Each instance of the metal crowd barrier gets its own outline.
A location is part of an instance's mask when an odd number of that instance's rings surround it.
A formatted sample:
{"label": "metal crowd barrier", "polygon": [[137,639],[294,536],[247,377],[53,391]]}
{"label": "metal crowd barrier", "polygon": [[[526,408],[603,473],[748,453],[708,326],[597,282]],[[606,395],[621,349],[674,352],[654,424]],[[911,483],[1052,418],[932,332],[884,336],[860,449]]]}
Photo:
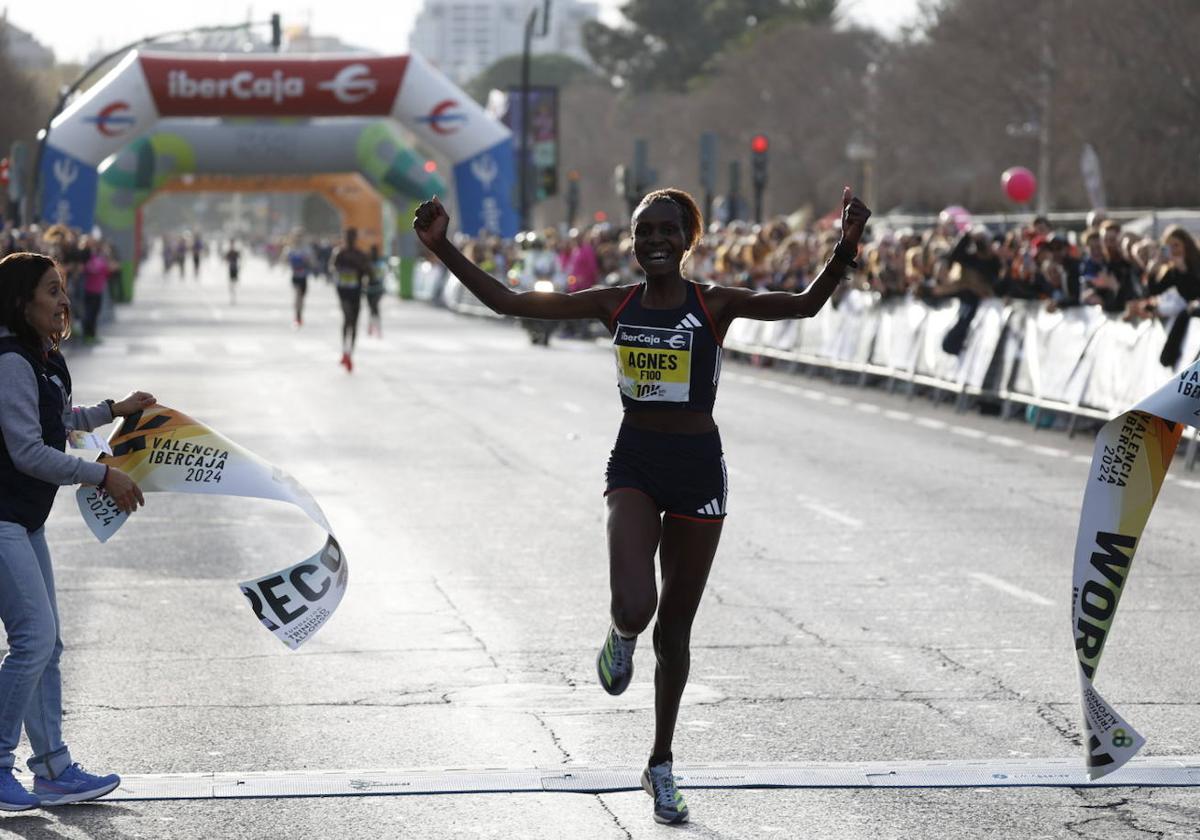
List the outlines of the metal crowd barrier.
{"label": "metal crowd barrier", "polygon": [[[1068,433],[1073,435],[1078,418],[1106,420],[1148,395],[1200,356],[1200,327],[1190,329],[1175,370],[1158,363],[1168,329],[1156,319],[1130,323],[1090,305],[1049,312],[1041,302],[988,300],[979,305],[960,354],[945,353],[941,343],[960,313],[957,300],[934,307],[913,299],[881,301],[876,293],[856,290],[848,292],[836,307],[826,305],[815,318],[775,322],[735,320],[726,337],[725,348],[736,354],[766,357],[819,369],[856,373],[862,385],[872,376],[888,378],[890,387],[905,385],[911,396],[919,385],[956,396],[959,410],[964,410],[973,397],[1000,400],[1002,417],[1011,416],[1014,406],[1027,405],[1068,415]],[[1188,468],[1194,467],[1198,448],[1194,433],[1187,457]]]}

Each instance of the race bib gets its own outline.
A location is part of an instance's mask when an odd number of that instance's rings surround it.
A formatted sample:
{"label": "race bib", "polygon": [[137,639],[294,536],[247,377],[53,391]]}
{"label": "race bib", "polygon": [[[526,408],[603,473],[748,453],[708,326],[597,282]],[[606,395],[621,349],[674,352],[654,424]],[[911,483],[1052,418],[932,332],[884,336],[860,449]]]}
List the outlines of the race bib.
{"label": "race bib", "polygon": [[619,388],[623,395],[638,401],[688,402],[690,394],[690,380],[693,336],[689,330],[635,326],[619,324],[614,338]]}

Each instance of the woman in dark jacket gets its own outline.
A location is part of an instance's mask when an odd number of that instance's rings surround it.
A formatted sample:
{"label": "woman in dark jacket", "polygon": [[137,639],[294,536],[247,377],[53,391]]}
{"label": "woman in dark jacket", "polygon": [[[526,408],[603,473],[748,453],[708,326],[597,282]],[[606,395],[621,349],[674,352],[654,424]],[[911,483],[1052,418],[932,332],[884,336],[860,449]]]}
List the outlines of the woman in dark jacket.
{"label": "woman in dark jacket", "polygon": [[1170,329],[1160,359],[1162,365],[1173,368],[1178,363],[1191,317],[1200,317],[1200,248],[1190,233],[1180,226],[1172,226],[1165,231],[1163,238],[1164,245],[1168,252],[1166,265],[1152,267],[1148,273],[1152,275],[1147,287],[1148,296],[1157,297],[1173,287],[1187,303],[1187,308],[1177,316]]}
{"label": "woman in dark jacket", "polygon": [[[0,810],[11,811],[90,800],[109,793],[121,783],[118,775],[96,776],[75,764],[62,738],[62,701],[59,663],[62,647],[53,573],[43,528],[59,485],[96,484],[106,491],[122,511],[132,512],[144,499],[133,479],[117,469],[69,455],[64,452],[69,429],[87,431],[155,404],[154,396],[138,391],[118,402],[110,400],[88,408],[72,408],[70,374],[57,345],[70,331],[70,303],[63,276],[51,257],[17,252],[0,260],[0,617],[7,635],[8,653],[0,667]],[[35,775],[32,795],[13,777],[14,752],[24,727],[35,755],[27,763]]]}

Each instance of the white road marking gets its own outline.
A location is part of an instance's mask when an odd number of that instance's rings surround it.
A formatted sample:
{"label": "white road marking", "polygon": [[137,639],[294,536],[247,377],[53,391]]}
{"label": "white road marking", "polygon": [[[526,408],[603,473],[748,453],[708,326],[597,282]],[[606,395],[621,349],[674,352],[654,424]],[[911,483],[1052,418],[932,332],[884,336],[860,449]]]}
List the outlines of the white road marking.
{"label": "white road marking", "polygon": [[578,414],[583,413],[582,407],[575,403],[567,401],[562,403],[563,408],[569,412]]}
{"label": "white road marking", "polygon": [[854,403],[855,409],[865,413],[876,414],[881,413],[882,409],[878,406],[872,403],[869,403],[860,401]]}
{"label": "white road marking", "polygon": [[803,495],[797,495],[796,499],[803,507],[817,514],[852,528],[863,528],[863,521],[843,513],[835,509],[815,501]]}
{"label": "white road marking", "polygon": [[1037,445],[1028,446],[1028,450],[1034,453],[1051,457],[1068,457],[1069,453],[1064,450],[1052,447]]}
{"label": "white road marking", "polygon": [[950,426],[950,433],[973,439],[982,439],[986,437],[986,433],[973,428],[961,426]]}
{"label": "white road marking", "polygon": [[[216,773],[126,774],[119,788],[106,797],[106,801],[134,800],[239,799],[307,796],[426,795],[471,795],[487,792],[507,793],[608,792],[640,790],[640,768],[572,766],[545,768],[339,770],[319,769]],[[1086,779],[1086,769],[1077,758],[980,758],[932,763],[897,760],[874,762],[726,764],[674,767],[681,788],[830,788],[834,789],[1051,787],[1164,786],[1197,788],[1200,780],[1192,770],[1199,756],[1173,755],[1161,757],[1135,757],[1113,782],[1109,776],[1095,783]],[[739,733],[744,739],[761,737],[753,733]]]}
{"label": "white road marking", "polygon": [[1019,441],[1013,438],[1001,435],[988,435],[986,438],[989,442],[1006,447],[1017,447],[1021,445]]}
{"label": "white road marking", "polygon": [[1024,601],[1042,606],[1054,606],[1054,602],[1034,592],[1022,588],[989,574],[981,572],[970,572],[971,577],[990,587]]}
{"label": "white road marking", "polygon": [[916,424],[923,427],[936,430],[943,430],[947,428],[947,424],[944,422],[936,419],[920,417],[915,420]]}
{"label": "white road marking", "polygon": [[522,394],[526,396],[536,396],[537,392],[534,388],[524,383],[519,383],[517,386],[517,390]]}
{"label": "white road marking", "polygon": [[913,415],[908,412],[891,409],[888,409],[883,412],[884,416],[890,419],[905,422],[913,420]]}

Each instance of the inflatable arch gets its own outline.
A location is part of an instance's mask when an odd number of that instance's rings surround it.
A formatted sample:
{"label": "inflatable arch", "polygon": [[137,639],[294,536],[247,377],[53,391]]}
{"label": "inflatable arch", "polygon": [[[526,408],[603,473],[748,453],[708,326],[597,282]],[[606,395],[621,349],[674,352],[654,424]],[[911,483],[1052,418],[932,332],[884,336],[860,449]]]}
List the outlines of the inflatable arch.
{"label": "inflatable arch", "polygon": [[[163,118],[260,118],[369,117],[394,119],[452,163],[460,228],[469,234],[492,232],[505,236],[516,235],[517,216],[511,200],[515,179],[511,132],[418,55],[375,57],[346,56],[240,55],[199,56],[185,53],[151,53],[134,51],[53,121],[42,159],[42,212],[45,219],[88,229],[94,226],[100,164],[132,142],[151,133]],[[292,142],[312,152],[322,140],[306,136],[298,122]]]}
{"label": "inflatable arch", "polygon": [[94,222],[122,257],[123,299],[130,300],[137,249],[139,208],[172,179],[186,175],[302,175],[356,172],[395,206],[401,218],[407,218],[413,202],[435,193],[444,193],[445,184],[437,174],[425,172],[423,158],[416,156],[390,120],[349,118],[309,120],[267,120],[174,119],[159,121],[154,132],[135,139],[102,166],[96,190]]}

